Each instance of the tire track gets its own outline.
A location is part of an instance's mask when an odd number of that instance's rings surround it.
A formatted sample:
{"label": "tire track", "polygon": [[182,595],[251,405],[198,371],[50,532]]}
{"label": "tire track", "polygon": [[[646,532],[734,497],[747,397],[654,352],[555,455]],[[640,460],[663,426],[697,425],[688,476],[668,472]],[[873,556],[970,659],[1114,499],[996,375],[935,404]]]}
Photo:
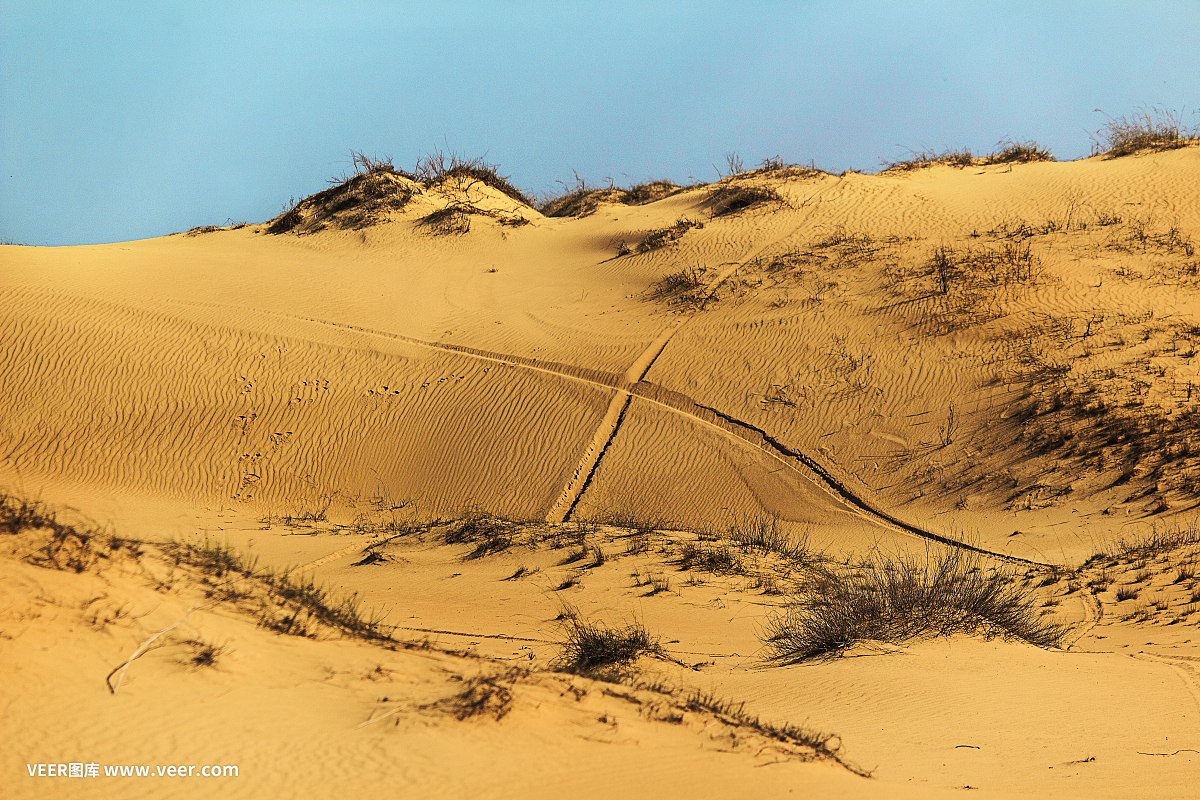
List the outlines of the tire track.
{"label": "tire track", "polygon": [[1151,663],[1163,664],[1173,670],[1181,680],[1195,702],[1197,710],[1200,711],[1200,688],[1195,677],[1191,672],[1190,664],[1182,660],[1143,652],[1136,654],[1129,654],[1130,658]]}
{"label": "tire track", "polygon": [[1081,600],[1083,605],[1084,618],[1079,628],[1071,638],[1069,643],[1064,646],[1063,650],[1069,650],[1081,641],[1103,618],[1103,608],[1099,601],[1094,594],[1089,593],[1082,596]]}
{"label": "tire track", "polygon": [[[642,379],[678,331],[700,311],[682,317],[665,329],[620,377],[608,372],[507,354],[454,344],[431,342],[387,331],[282,312],[252,309],[255,313],[297,320],[316,325],[346,330],[430,349],[451,352],[506,366],[578,381],[598,390],[614,392],[606,413],[560,497],[551,506],[545,518],[552,523],[566,521],[582,497],[617,432],[634,397],[717,430],[742,444],[765,452],[842,503],[865,520],[889,530],[1021,565],[1045,569],[1050,564],[997,552],[946,537],[904,521],[851,490],[820,463],[803,452],[786,447],[763,430],[717,410],[697,403],[690,397]],[[792,235],[796,229],[756,249],[739,261],[730,263],[709,283],[712,292],[747,262],[777,241]],[[225,310],[248,310],[222,304],[175,301],[181,304]],[[352,548],[330,559],[352,553]]]}

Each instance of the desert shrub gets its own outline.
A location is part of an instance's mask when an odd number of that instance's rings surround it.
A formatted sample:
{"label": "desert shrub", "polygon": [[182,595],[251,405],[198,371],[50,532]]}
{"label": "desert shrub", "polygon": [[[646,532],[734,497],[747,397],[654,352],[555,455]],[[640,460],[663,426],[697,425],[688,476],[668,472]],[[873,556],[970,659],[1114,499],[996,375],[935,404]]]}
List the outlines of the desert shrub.
{"label": "desert shrub", "polygon": [[742,173],[742,177],[769,176],[778,178],[797,177],[813,177],[828,173],[813,166],[805,167],[799,164],[785,162],[777,155],[762,159],[758,168]]}
{"label": "desert shrub", "polygon": [[565,636],[560,646],[562,650],[553,665],[557,670],[594,677],[612,679],[626,669],[638,658],[644,655],[663,655],[663,649],[657,637],[652,637],[641,623],[635,622],[616,628],[610,628],[601,623],[583,621],[575,613],[566,613],[564,618]]}
{"label": "desert shrub", "polygon": [[1112,158],[1128,155],[1149,149],[1162,150],[1182,147],[1200,137],[1200,131],[1182,126],[1179,113],[1161,108],[1156,108],[1134,113],[1128,117],[1109,118],[1098,133],[1099,139],[1093,137],[1095,151]]}
{"label": "desert shrub", "polygon": [[767,204],[782,206],[786,204],[784,198],[774,189],[770,187],[729,182],[721,182],[709,190],[704,202],[713,217],[730,215]]}
{"label": "desert shrub", "polygon": [[687,302],[694,299],[695,291],[703,286],[702,271],[694,268],[686,268],[670,273],[652,285],[647,291],[646,295],[649,300],[665,300],[673,302]]}
{"label": "desert shrub", "polygon": [[453,180],[480,182],[499,191],[520,203],[532,207],[534,202],[511,183],[509,178],[498,173],[499,165],[487,163],[483,157],[468,159],[452,152],[448,154],[439,150],[435,150],[418,161],[412,174],[427,188]]}
{"label": "desert shrub", "polygon": [[691,228],[704,228],[704,223],[700,221],[682,217],[670,226],[648,232],[636,249],[636,253],[643,253],[670,245],[682,238]]}
{"label": "desert shrub", "polygon": [[920,637],[943,636],[959,633],[1017,638],[1040,646],[1058,646],[1071,627],[1045,620],[1030,598],[1023,595],[1012,575],[982,568],[977,556],[952,549],[938,558],[921,561],[910,556],[887,561],[877,557],[857,569],[821,583],[793,599],[785,609],[768,619],[764,637],[768,660],[778,664],[793,664],[812,659],[835,657],[861,641],[900,642]]}
{"label": "desert shrub", "polygon": [[961,168],[974,164],[974,157],[970,150],[965,148],[957,151],[947,150],[940,153],[932,151],[911,154],[910,158],[893,162],[883,162],[884,171],[908,171],[927,168],[937,165],[947,165]]}
{"label": "desert shrub", "polygon": [[[520,203],[531,206],[533,202],[504,176],[497,173],[497,165],[487,163],[483,158],[467,159],[454,154],[435,151],[419,160],[413,171],[397,169],[389,157],[368,156],[360,151],[352,151],[353,173],[329,179],[330,188],[292,203],[278,216],[267,223],[266,232],[270,234],[294,233],[309,234],[330,228],[356,230],[385,221],[389,212],[402,209],[422,190],[454,180],[461,184],[482,183],[498,190]],[[460,203],[427,216],[421,221],[437,233],[462,233],[469,229],[468,213],[480,213],[476,210]],[[515,219],[504,219],[505,224],[520,225]]]}
{"label": "desert shrub", "polygon": [[765,554],[773,554],[796,564],[814,565],[822,560],[809,548],[806,536],[793,539],[779,529],[778,519],[774,517],[749,517],[731,526],[727,534],[728,538],[747,549],[756,550]]}
{"label": "desert shrub", "polygon": [[1036,142],[1030,141],[1020,142],[1009,140],[999,144],[1003,145],[1000,150],[984,158],[983,164],[1010,163],[1025,163],[1041,161],[1055,161],[1054,157],[1050,151],[1039,146]]}
{"label": "desert shrub", "polygon": [[[402,174],[411,179],[412,174],[397,170],[394,166],[390,156],[379,157],[375,156],[368,156],[362,151],[352,151],[351,155],[355,175],[375,173],[383,173]],[[331,180],[330,183],[337,183],[341,181]]]}
{"label": "desert shrub", "polygon": [[595,212],[602,203],[617,203],[627,205],[640,205],[656,201],[680,192],[682,188],[668,180],[655,180],[633,186],[627,189],[612,186],[596,188],[587,186],[583,180],[577,178],[575,187],[558,196],[549,198],[538,205],[538,210],[547,217],[583,217]]}
{"label": "desert shrub", "polygon": [[470,216],[477,211],[469,206],[457,204],[436,210],[421,218],[420,224],[428,228],[432,233],[440,235],[459,234],[467,233],[470,229]]}
{"label": "desert shrub", "polygon": [[675,556],[674,563],[681,570],[699,569],[715,574],[747,574],[749,570],[737,551],[727,546],[716,546],[701,542],[685,542]]}
{"label": "desert shrub", "polygon": [[1117,601],[1121,602],[1137,598],[1140,590],[1134,587],[1123,587],[1118,589],[1115,596]]}
{"label": "desert shrub", "polygon": [[519,525],[515,522],[479,512],[475,512],[453,524],[442,536],[443,543],[452,544],[473,544],[475,548],[463,556],[464,560],[471,560],[506,551],[516,545]]}
{"label": "desert shrub", "polygon": [[294,233],[309,234],[328,229],[357,230],[383,221],[391,211],[403,209],[421,189],[405,176],[391,170],[373,169],[357,173],[339,184],[298,201],[282,214],[267,223],[266,232],[270,234]]}
{"label": "desert shrub", "polygon": [[682,191],[681,187],[668,180],[653,180],[648,182],[631,186],[628,190],[624,190],[621,202],[627,205],[639,205],[657,201]]}

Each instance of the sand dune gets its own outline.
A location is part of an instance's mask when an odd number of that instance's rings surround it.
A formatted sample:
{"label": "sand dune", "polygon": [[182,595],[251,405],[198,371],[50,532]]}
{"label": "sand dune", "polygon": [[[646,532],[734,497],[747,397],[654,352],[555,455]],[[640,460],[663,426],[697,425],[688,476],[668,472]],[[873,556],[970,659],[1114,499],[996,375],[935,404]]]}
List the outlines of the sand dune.
{"label": "sand dune", "polygon": [[[203,230],[118,245],[0,250],[0,486],[145,540],[218,541],[291,575],[312,577],[385,613],[402,638],[385,645],[324,633],[314,639],[284,636],[213,598],[202,572],[175,576],[166,549],[73,572],[34,566],[18,541],[5,556],[6,723],[29,763],[79,756],[113,763],[239,761],[251,778],[222,785],[233,795],[368,788],[388,779],[421,796],[582,794],[618,789],[671,796],[805,791],[831,797],[938,796],[970,786],[985,796],[1182,797],[1194,782],[1200,701],[1193,541],[1139,551],[1130,537],[1194,527],[1198,503],[1200,149],[1193,146],[1124,158],[920,168],[838,176],[798,169],[756,171],[629,206],[604,193],[575,217],[548,217],[477,180],[420,184],[391,172],[309,198],[269,224]],[[813,665],[765,666],[761,627],[804,585],[786,559],[731,535],[766,520],[848,570],[869,553],[941,552],[959,545],[1012,575],[1054,620],[1079,624],[1067,650],[967,637],[921,640]],[[636,617],[664,638],[670,658],[638,661],[641,678],[735,699],[774,724],[806,722],[838,733],[846,761],[875,772],[869,780],[830,760],[779,755],[759,728],[694,709],[675,721],[680,692],[630,698],[602,681],[553,673],[565,604],[616,626]],[[114,697],[102,677],[148,636],[208,594],[187,625],[239,654],[214,671],[179,662],[185,638],[138,661],[139,682]],[[437,704],[482,674],[500,676],[513,710],[463,722]],[[447,521],[476,514],[526,521],[526,526],[457,535]],[[9,765],[2,779],[15,796],[46,795]],[[726,214],[726,204],[755,191],[766,199]],[[403,638],[432,637],[433,649],[400,648]],[[116,797],[102,780],[81,791]]]}

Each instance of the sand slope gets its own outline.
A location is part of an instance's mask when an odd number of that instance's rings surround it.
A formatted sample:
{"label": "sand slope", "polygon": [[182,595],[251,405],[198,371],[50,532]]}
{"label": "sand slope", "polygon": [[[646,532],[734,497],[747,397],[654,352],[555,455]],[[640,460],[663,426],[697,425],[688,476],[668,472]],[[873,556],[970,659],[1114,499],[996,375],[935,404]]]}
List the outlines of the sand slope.
{"label": "sand slope", "polygon": [[[650,666],[673,684],[744,700],[764,718],[837,730],[850,760],[877,771],[872,783],[830,764],[770,763],[748,749],[714,758],[704,724],[667,725],[590,686],[585,704],[544,671],[522,678],[512,714],[489,722],[404,717],[403,737],[357,726],[399,693],[418,705],[446,696],[444,676],[502,669],[433,651],[383,651],[362,642],[284,638],[222,611],[195,611],[195,628],[236,643],[238,656],[218,671],[190,670],[164,652],[138,662],[139,682],[114,697],[95,677],[189,607],[139,572],[69,575],[31,567],[14,548],[5,561],[5,655],[5,720],[25,759],[48,761],[85,747],[112,761],[215,760],[250,765],[253,777],[221,790],[242,794],[375,785],[389,775],[420,796],[507,796],[518,781],[536,795],[618,788],[676,797],[722,791],[777,797],[801,785],[823,796],[928,796],[978,785],[983,796],[1180,797],[1195,781],[1197,585],[1184,549],[1027,583],[1051,612],[1083,626],[1071,651],[1055,653],[1005,641],[938,640],[815,666],[764,668],[758,626],[786,600],[770,580],[678,573],[677,549],[631,549],[627,529],[723,530],[731,524],[773,516],[786,532],[838,556],[965,543],[1016,569],[1079,564],[1098,550],[1117,554],[1119,538],[1193,523],[1200,498],[1200,255],[1200,147],[1123,158],[831,175],[799,170],[736,176],[721,186],[772,188],[781,199],[717,216],[707,186],[641,205],[604,204],[583,218],[547,218],[484,186],[431,188],[360,229],[271,234],[263,224],[86,248],[0,248],[0,487],[69,507],[128,536],[214,540],[359,596],[413,636],[540,668],[552,662],[561,600],[613,623],[634,615],[667,638],[687,666]],[[474,510],[557,525],[608,555],[593,565],[544,543],[471,560],[436,537],[387,544],[386,559],[355,567],[385,541],[383,521],[451,518]],[[439,234],[428,215],[464,203],[476,209]],[[95,624],[93,597],[137,612]],[[44,789],[6,768],[5,786],[41,796]],[[646,594],[649,574],[670,579],[670,590]],[[620,522],[625,528],[578,528],[586,521]],[[617,734],[598,718],[631,719]],[[1145,585],[1136,602],[1114,592]]]}

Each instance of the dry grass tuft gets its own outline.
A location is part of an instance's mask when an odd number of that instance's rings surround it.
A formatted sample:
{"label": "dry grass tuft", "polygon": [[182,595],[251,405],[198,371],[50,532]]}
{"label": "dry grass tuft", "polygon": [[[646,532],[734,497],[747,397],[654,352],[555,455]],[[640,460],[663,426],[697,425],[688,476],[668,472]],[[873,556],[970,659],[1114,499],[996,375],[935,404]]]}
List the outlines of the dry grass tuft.
{"label": "dry grass tuft", "polygon": [[682,217],[668,227],[649,231],[635,249],[626,253],[633,252],[640,254],[668,246],[678,241],[690,230],[694,228],[701,229],[705,226],[701,221]]}
{"label": "dry grass tuft", "polygon": [[703,204],[709,208],[712,217],[726,216],[766,205],[785,206],[787,201],[772,187],[733,182],[727,180],[717,184],[709,190]]}
{"label": "dry grass tuft", "polygon": [[814,584],[768,621],[764,638],[769,661],[779,664],[794,664],[813,659],[836,657],[855,644],[868,641],[894,643],[917,638],[965,633],[974,635],[1014,637],[1042,647],[1059,646],[1071,627],[1046,621],[1030,599],[1022,594],[1013,575],[984,569],[975,555],[952,549],[936,559],[921,561],[909,556],[893,560],[874,559],[863,564],[854,572],[845,572]]}
{"label": "dry grass tuft", "polygon": [[458,188],[464,188],[463,184],[481,183],[497,190],[524,205],[533,207],[534,202],[511,183],[509,178],[498,173],[499,165],[487,163],[483,157],[469,159],[452,152],[448,153],[439,150],[435,150],[418,161],[413,171],[414,177],[428,189],[451,181],[458,181]]}
{"label": "dry grass tuft", "polygon": [[463,688],[455,694],[424,707],[449,713],[460,721],[479,716],[487,716],[499,721],[510,711],[513,700],[513,688],[515,683],[527,673],[517,667],[502,673],[482,674],[465,679],[453,675],[453,679],[463,680]]}
{"label": "dry grass tuft", "polygon": [[1007,140],[1000,143],[1002,146],[1000,150],[982,159],[984,165],[1003,163],[1025,163],[1056,160],[1049,150],[1043,148],[1033,141],[1018,142],[1011,140]]}
{"label": "dry grass tuft", "polygon": [[896,171],[909,171],[944,165],[960,168],[971,166],[974,162],[974,157],[969,149],[964,149],[956,151],[948,149],[940,153],[933,151],[926,151],[918,153],[910,151],[910,158],[892,162],[882,161],[883,172]]}
{"label": "dry grass tuft", "polygon": [[1158,151],[1182,147],[1200,139],[1200,130],[1182,125],[1179,113],[1159,107],[1136,112],[1127,117],[1109,118],[1097,134],[1099,138],[1093,137],[1093,154],[1102,154],[1109,158],[1116,158],[1148,150]]}
{"label": "dry grass tuft", "polygon": [[461,235],[470,231],[470,216],[478,212],[470,206],[462,204],[455,204],[434,211],[421,218],[420,224],[428,228],[430,232],[439,235]]}
{"label": "dry grass tuft", "polygon": [[577,178],[576,186],[562,195],[550,198],[538,205],[538,210],[547,217],[584,217],[593,213],[604,203],[616,203],[626,205],[644,205],[674,195],[684,189],[668,180],[655,180],[632,186],[627,189],[610,186],[603,188],[588,187],[584,181]]}
{"label": "dry grass tuft", "polygon": [[625,676],[633,663],[642,656],[647,655],[663,657],[664,651],[657,636],[653,637],[639,621],[617,628],[610,628],[602,623],[583,621],[574,610],[567,609],[562,615],[565,632],[560,654],[552,666],[559,671],[583,675],[601,680],[616,681]]}
{"label": "dry grass tuft", "polygon": [[693,268],[685,268],[666,275],[650,287],[646,292],[646,299],[654,301],[665,301],[674,305],[687,305],[703,301],[706,297],[703,291],[704,283],[702,270]]}

